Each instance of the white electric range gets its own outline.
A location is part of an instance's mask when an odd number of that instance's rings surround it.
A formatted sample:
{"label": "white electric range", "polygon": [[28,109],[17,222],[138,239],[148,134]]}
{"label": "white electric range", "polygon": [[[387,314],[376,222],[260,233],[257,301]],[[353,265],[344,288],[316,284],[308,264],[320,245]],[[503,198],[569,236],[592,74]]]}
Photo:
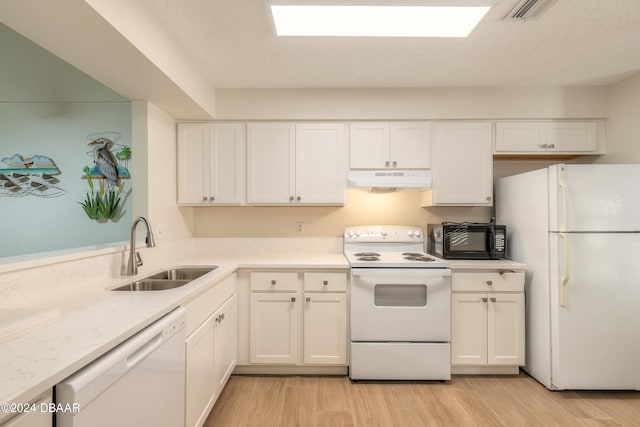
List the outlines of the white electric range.
{"label": "white electric range", "polygon": [[447,380],[451,378],[450,355],[451,317],[451,273],[447,262],[424,253],[424,235],[419,227],[379,225],[347,227],[344,234],[344,253],[351,266],[350,307],[350,378],[354,380]]}

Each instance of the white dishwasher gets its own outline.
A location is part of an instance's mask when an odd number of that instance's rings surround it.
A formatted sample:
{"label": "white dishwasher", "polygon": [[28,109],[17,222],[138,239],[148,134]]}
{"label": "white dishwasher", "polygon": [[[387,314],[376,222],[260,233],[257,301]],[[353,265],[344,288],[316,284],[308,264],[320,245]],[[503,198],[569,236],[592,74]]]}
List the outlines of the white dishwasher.
{"label": "white dishwasher", "polygon": [[56,413],[56,427],[138,427],[142,426],[167,427],[185,426],[185,308],[177,308],[126,341],[61,382],[55,388],[55,402],[78,411]]}

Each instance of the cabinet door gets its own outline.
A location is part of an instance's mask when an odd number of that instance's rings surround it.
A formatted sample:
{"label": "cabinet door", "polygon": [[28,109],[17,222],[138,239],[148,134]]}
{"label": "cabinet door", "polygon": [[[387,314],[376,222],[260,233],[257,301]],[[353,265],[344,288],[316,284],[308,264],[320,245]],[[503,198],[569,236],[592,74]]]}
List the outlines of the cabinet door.
{"label": "cabinet door", "polygon": [[347,330],[346,319],[347,315],[346,302],[346,294],[325,294],[305,293],[304,312],[304,364],[345,365],[347,342],[346,336]]}
{"label": "cabinet door", "polygon": [[596,150],[597,130],[595,122],[549,122],[547,130],[547,143],[550,151],[569,152],[593,152]]}
{"label": "cabinet door", "polygon": [[213,378],[214,360],[214,317],[211,316],[192,334],[186,339],[186,427],[200,426],[206,417],[216,395],[216,385]]}
{"label": "cabinet door", "polygon": [[209,157],[210,125],[205,123],[180,123],[178,126],[178,203],[183,204],[197,204],[208,203],[209,191]]}
{"label": "cabinet door", "polygon": [[288,204],[294,202],[295,194],[295,126],[290,123],[260,123],[260,124],[247,124],[247,203],[262,204]]}
{"label": "cabinet door", "polygon": [[522,152],[544,152],[547,150],[546,133],[546,125],[542,122],[496,122],[496,131],[495,152],[511,152],[515,153]]}
{"label": "cabinet door", "polygon": [[344,204],[344,193],[346,178],[346,129],[344,124],[316,123],[318,124],[296,124],[296,203],[325,204]]}
{"label": "cabinet door", "polygon": [[491,143],[491,123],[436,123],[434,134],[433,188],[431,190],[431,202],[425,205],[473,205],[492,206],[493,176],[492,169],[493,165]]}
{"label": "cabinet door", "polygon": [[487,363],[487,294],[462,294],[454,293],[452,296],[452,326],[451,345],[452,365],[483,365]]}
{"label": "cabinet door", "polygon": [[524,335],[525,331],[524,318],[524,293],[516,294],[489,294],[488,309],[488,363],[496,365],[524,365]]}
{"label": "cabinet door", "polygon": [[350,133],[349,137],[350,153],[350,159],[349,161],[351,169],[383,169],[390,166],[389,155],[390,147],[389,127],[388,123],[373,122],[369,123],[367,122],[357,123],[350,123]]}
{"label": "cabinet door", "polygon": [[293,364],[298,363],[298,307],[299,294],[285,293],[251,293],[250,344],[250,363]]}
{"label": "cabinet door", "polygon": [[214,315],[214,355],[213,378],[217,397],[219,395],[235,367],[237,358],[237,296],[234,294]]}
{"label": "cabinet door", "polygon": [[245,138],[243,124],[213,124],[210,131],[211,138],[209,162],[210,168],[209,201],[215,204],[242,204],[244,199],[245,177]]}
{"label": "cabinet door", "polygon": [[401,169],[427,169],[431,167],[430,124],[425,122],[400,122],[400,123],[390,123],[390,154],[391,166]]}

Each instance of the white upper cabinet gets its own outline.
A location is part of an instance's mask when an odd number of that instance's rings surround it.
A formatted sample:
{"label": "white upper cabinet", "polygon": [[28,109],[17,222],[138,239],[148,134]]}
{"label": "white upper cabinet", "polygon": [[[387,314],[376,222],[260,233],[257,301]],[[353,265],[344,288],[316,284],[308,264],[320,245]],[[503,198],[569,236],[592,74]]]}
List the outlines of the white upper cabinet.
{"label": "white upper cabinet", "polygon": [[295,125],[291,123],[249,123],[247,127],[247,203],[252,204],[285,204],[294,202],[295,192]]}
{"label": "white upper cabinet", "polygon": [[433,184],[431,189],[422,192],[422,206],[491,206],[493,202],[493,170],[492,147],[492,128],[489,122],[446,122],[433,124],[433,131],[434,142],[433,151]]}
{"label": "white upper cabinet", "polygon": [[244,203],[245,147],[244,124],[179,123],[178,128],[178,203],[185,205],[239,205]]}
{"label": "white upper cabinet", "polygon": [[346,152],[347,146],[345,125],[341,124],[322,123],[296,124],[296,143],[295,147],[296,157],[296,202],[311,204],[343,204],[346,179]]}
{"label": "white upper cabinet", "polygon": [[603,137],[602,123],[597,121],[498,121],[496,127],[495,154],[596,154],[603,153],[602,141]]}
{"label": "white upper cabinet", "polygon": [[384,169],[388,168],[407,169],[427,169],[431,167],[430,128],[430,122],[357,122],[350,124],[350,169]]}
{"label": "white upper cabinet", "polygon": [[363,123],[351,123],[349,143],[350,147],[350,169],[378,169],[388,167],[389,163],[389,127],[388,123],[373,122],[365,122]]}
{"label": "white upper cabinet", "polygon": [[248,204],[343,205],[346,176],[346,130],[344,124],[328,123],[253,123],[247,125],[248,178],[247,187],[247,200]]}

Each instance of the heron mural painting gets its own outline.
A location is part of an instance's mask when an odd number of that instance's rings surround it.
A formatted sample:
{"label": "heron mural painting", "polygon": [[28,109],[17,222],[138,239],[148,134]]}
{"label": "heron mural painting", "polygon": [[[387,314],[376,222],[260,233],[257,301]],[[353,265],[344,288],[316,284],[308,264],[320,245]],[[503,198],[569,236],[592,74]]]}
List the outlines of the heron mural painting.
{"label": "heron mural painting", "polygon": [[34,196],[44,198],[51,198],[61,196],[67,192],[58,186],[60,182],[59,176],[61,172],[52,159],[46,156],[38,154],[28,157],[18,154],[14,154],[13,156],[0,159],[0,197],[15,197]]}
{"label": "heron mural painting", "polygon": [[[109,220],[116,222],[123,216],[123,199],[129,196],[131,189],[125,190],[125,180],[130,178],[128,164],[131,159],[132,153],[130,148],[120,144],[116,144],[110,139],[104,136],[98,136],[99,134],[88,136],[91,141],[88,145],[93,149],[87,153],[93,158],[93,167],[85,166],[83,170],[84,174],[82,178],[87,180],[90,191],[86,195],[85,201],[80,203],[88,217],[99,222],[105,222]],[[117,148],[116,155],[111,151]]]}

